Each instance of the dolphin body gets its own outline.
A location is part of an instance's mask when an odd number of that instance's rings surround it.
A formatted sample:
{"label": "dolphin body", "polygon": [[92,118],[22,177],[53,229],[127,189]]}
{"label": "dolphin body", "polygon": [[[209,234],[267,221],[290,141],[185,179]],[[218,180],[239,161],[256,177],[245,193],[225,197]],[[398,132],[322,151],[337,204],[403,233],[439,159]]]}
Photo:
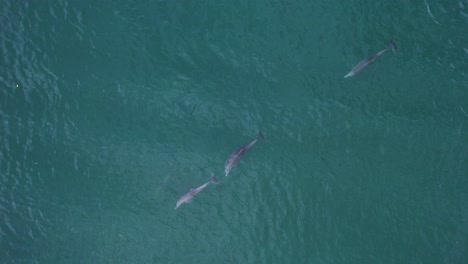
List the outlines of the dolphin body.
{"label": "dolphin body", "polygon": [[388,46],[384,49],[369,57],[363,60],[353,67],[351,71],[343,77],[346,78],[351,77],[363,70],[365,68],[374,61],[385,52],[391,48],[391,49],[395,49],[397,48],[393,40],[390,40],[390,42]]}
{"label": "dolphin body", "polygon": [[225,163],[225,176],[228,176],[229,173],[243,155],[260,139],[265,140],[265,138],[261,132],[262,131],[258,131],[257,136],[257,138],[248,144],[241,147],[229,156]]}
{"label": "dolphin body", "polygon": [[186,193],[179,198],[176,204],[175,210],[176,209],[181,205],[184,203],[190,203],[193,198],[193,197],[199,193],[204,189],[211,183],[215,184],[219,182],[218,181],[214,176],[211,176],[211,180],[198,187],[194,189],[191,189]]}

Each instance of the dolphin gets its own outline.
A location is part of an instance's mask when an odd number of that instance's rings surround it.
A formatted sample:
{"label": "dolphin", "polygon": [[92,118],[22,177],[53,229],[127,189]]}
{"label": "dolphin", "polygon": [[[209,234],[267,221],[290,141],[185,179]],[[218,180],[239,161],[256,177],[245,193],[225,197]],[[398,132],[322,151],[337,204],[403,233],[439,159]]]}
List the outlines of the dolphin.
{"label": "dolphin", "polygon": [[193,198],[193,197],[199,193],[211,183],[216,184],[218,183],[218,181],[215,176],[211,176],[211,180],[198,187],[194,189],[191,189],[186,193],[179,198],[176,204],[175,210],[176,209],[182,204],[185,203],[189,203]]}
{"label": "dolphin", "polygon": [[243,155],[260,139],[265,140],[265,138],[260,130],[259,132],[258,130],[257,137],[257,138],[248,144],[241,147],[229,156],[225,163],[225,176],[229,176],[228,175],[231,170]]}
{"label": "dolphin", "polygon": [[390,42],[386,48],[367,58],[363,60],[353,67],[351,71],[343,77],[346,78],[351,77],[363,70],[365,68],[374,61],[385,52],[390,49],[395,49],[397,48],[393,40],[390,40]]}

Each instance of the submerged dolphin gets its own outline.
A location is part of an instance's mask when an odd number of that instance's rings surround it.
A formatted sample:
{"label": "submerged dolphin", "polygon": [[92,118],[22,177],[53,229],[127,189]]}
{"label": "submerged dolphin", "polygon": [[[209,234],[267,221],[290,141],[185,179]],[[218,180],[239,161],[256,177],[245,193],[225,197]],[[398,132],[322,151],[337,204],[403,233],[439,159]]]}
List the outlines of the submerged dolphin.
{"label": "submerged dolphin", "polygon": [[388,46],[384,49],[369,57],[363,60],[353,67],[351,71],[346,75],[343,77],[346,78],[351,77],[363,70],[365,68],[374,61],[385,52],[391,48],[396,50],[396,46],[392,39],[390,42]]}
{"label": "submerged dolphin", "polygon": [[260,139],[265,140],[265,138],[261,132],[262,131],[258,131],[257,136],[257,138],[248,144],[241,147],[229,156],[225,163],[225,176],[229,176],[228,175],[231,170],[242,156]]}
{"label": "submerged dolphin", "polygon": [[189,203],[192,199],[193,197],[199,193],[211,183],[215,184],[219,182],[218,181],[214,176],[211,176],[211,180],[200,186],[194,189],[190,189],[190,190],[179,198],[176,204],[175,210],[176,209],[182,204],[185,203]]}

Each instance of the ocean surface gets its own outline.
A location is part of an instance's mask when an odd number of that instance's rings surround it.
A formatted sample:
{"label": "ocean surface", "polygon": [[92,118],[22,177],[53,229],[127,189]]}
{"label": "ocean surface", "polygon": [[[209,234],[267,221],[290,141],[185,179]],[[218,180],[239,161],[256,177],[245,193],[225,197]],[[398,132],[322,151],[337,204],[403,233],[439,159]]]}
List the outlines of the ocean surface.
{"label": "ocean surface", "polygon": [[[369,0],[265,1],[261,0],[57,1],[0,0],[0,263],[357,263],[467,264],[468,256],[468,0]],[[257,141],[225,178],[224,162],[236,149],[254,140],[259,129],[268,141]],[[343,78],[357,62],[387,47],[392,38],[398,48],[386,52],[367,68],[351,78]],[[208,181],[213,173],[220,184],[211,184],[191,201],[174,210],[178,197]]]}

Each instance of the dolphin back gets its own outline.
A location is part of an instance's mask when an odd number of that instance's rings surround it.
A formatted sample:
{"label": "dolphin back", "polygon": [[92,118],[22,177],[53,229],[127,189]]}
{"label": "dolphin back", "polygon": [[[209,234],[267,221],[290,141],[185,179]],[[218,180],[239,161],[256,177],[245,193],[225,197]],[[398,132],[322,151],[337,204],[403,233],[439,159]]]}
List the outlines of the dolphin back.
{"label": "dolphin back", "polygon": [[191,190],[179,198],[179,200],[177,201],[175,209],[177,209],[180,205],[184,203],[188,203],[192,200],[193,196],[191,193],[192,189]]}
{"label": "dolphin back", "polygon": [[390,41],[387,47],[384,49],[358,63],[358,64],[354,66],[350,72],[343,77],[346,78],[353,76],[361,71],[368,66],[373,62],[380,56],[388,50],[391,49],[397,49],[396,45],[393,40],[390,40]]}

